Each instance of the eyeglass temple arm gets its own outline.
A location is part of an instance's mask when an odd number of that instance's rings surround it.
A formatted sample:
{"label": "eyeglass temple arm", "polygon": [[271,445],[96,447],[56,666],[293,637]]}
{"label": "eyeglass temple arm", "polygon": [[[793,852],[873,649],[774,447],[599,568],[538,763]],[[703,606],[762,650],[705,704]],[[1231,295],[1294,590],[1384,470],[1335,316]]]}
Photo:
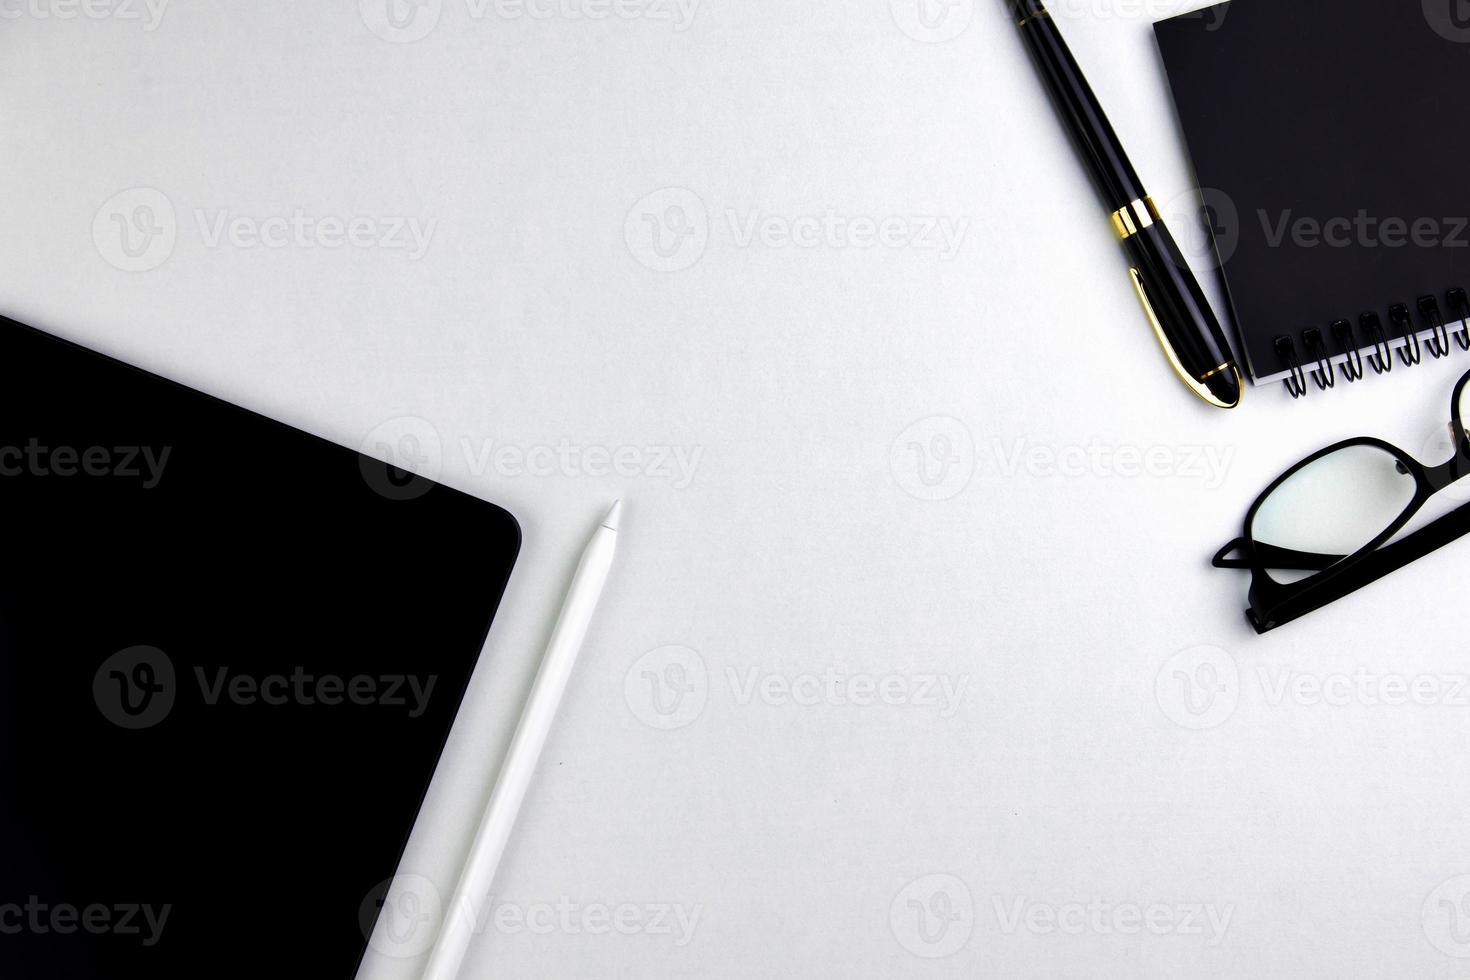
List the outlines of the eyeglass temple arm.
{"label": "eyeglass temple arm", "polygon": [[1278,627],[1353,592],[1366,585],[1465,535],[1470,533],[1470,502],[1393,542],[1381,547],[1346,566],[1340,574],[1328,573],[1318,585],[1316,578],[1302,584],[1307,587],[1301,594],[1268,610],[1257,610],[1254,599],[1248,615],[1259,633]]}
{"label": "eyeglass temple arm", "polygon": [[[1323,570],[1343,560],[1343,555],[1306,552],[1258,542],[1253,544],[1243,537],[1235,539],[1222,548],[1212,559],[1212,564],[1218,568],[1251,569],[1255,563],[1261,567],[1285,570]],[[1240,556],[1231,557],[1230,552],[1240,550]]]}

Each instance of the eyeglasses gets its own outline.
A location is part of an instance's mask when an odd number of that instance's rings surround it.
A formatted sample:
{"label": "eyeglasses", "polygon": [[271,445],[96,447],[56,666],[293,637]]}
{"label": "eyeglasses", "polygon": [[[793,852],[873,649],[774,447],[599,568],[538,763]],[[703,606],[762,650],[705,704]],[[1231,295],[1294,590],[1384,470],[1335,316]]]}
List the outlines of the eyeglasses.
{"label": "eyeglasses", "polygon": [[1342,597],[1470,532],[1470,504],[1466,504],[1388,544],[1433,495],[1470,473],[1470,436],[1461,419],[1470,415],[1470,372],[1456,383],[1451,402],[1451,439],[1454,457],[1438,466],[1426,466],[1399,448],[1376,438],[1355,438],[1329,446],[1295,464],[1265,489],[1246,514],[1244,536],[1231,541],[1213,557],[1214,567],[1252,570],[1247,618],[1258,633],[1265,633]]}

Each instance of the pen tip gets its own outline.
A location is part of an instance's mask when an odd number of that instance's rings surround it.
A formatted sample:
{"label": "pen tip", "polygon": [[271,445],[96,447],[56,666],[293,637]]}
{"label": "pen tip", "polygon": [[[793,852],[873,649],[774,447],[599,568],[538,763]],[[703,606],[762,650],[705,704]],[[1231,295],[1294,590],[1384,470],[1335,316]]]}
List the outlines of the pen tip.
{"label": "pen tip", "polygon": [[1238,368],[1232,363],[1228,363],[1229,370],[1220,370],[1203,382],[1203,386],[1211,397],[1206,399],[1219,408],[1235,408],[1241,401],[1243,385],[1243,380]]}
{"label": "pen tip", "polygon": [[603,521],[602,526],[610,530],[617,531],[623,502],[619,499],[614,502]]}

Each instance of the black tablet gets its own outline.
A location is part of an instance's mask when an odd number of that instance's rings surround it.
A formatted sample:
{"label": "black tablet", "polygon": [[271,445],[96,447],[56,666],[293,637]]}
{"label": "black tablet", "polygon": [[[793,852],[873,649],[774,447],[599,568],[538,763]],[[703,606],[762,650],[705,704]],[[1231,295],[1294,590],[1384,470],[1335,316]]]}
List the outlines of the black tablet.
{"label": "black tablet", "polygon": [[507,581],[521,540],[515,519],[499,507],[0,317],[0,508],[5,545],[0,602],[0,977],[46,978],[353,977]]}

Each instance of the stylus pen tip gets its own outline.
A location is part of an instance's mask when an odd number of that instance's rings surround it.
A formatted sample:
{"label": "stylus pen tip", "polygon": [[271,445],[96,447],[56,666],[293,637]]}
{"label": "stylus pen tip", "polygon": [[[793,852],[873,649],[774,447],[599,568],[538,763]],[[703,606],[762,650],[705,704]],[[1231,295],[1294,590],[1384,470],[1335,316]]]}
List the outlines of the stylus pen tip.
{"label": "stylus pen tip", "polygon": [[614,502],[603,521],[602,526],[610,530],[617,531],[622,507],[621,498]]}

